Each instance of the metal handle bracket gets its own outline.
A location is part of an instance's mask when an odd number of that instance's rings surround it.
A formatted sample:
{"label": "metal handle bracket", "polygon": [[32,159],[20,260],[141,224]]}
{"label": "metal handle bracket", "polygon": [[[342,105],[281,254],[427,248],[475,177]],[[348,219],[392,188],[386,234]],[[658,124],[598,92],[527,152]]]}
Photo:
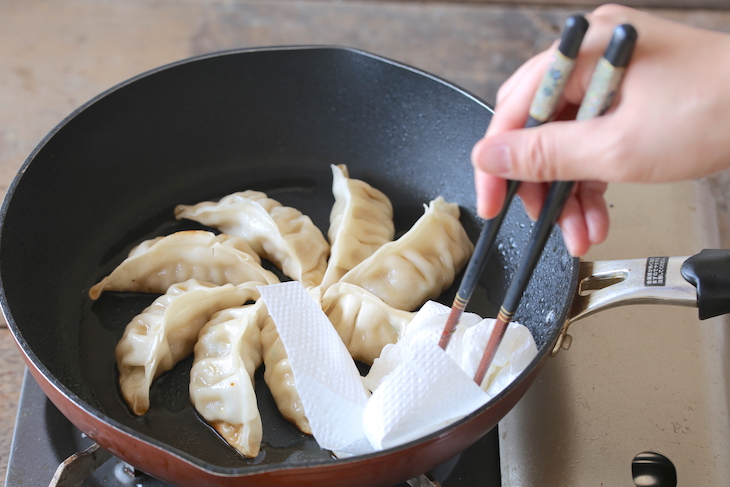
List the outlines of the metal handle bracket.
{"label": "metal handle bracket", "polygon": [[553,355],[562,348],[567,349],[573,339],[567,333],[569,326],[576,321],[603,310],[630,304],[662,304],[694,307],[698,306],[697,289],[683,277],[681,269],[688,256],[682,257],[651,257],[643,259],[604,261],[584,261],[579,264],[578,288],[568,317],[562,328],[559,338],[552,352]]}

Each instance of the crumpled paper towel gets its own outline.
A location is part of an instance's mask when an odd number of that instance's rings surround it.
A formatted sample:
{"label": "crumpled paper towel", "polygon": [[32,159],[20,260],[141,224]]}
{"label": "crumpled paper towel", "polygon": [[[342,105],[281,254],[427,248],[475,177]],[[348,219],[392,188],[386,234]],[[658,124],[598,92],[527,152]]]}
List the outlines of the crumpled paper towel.
{"label": "crumpled paper towel", "polygon": [[[321,447],[332,451],[340,456],[362,454],[399,445],[436,431],[470,413],[487,402],[517,376],[538,352],[529,331],[521,325],[511,323],[485,380],[486,392],[477,386],[472,379],[484,347],[494,325],[494,320],[483,320],[477,315],[465,312],[445,354],[437,344],[450,308],[433,302],[426,303],[408,326],[403,337],[398,343],[386,347],[366,378],[361,378],[353,361],[336,332],[319,305],[297,281],[259,287],[287,351],[298,392],[315,438]],[[371,397],[363,384],[374,391]]]}
{"label": "crumpled paper towel", "polygon": [[382,381],[371,397],[364,411],[363,418],[365,433],[372,446],[377,450],[393,447],[424,436],[438,430],[467,415],[488,402],[489,396],[451,360],[435,342],[422,338],[415,341],[405,350],[401,361]]}
{"label": "crumpled paper towel", "polygon": [[[368,374],[363,380],[367,388],[372,391],[376,390],[383,378],[393,371],[403,359],[404,351],[414,346],[415,342],[422,340],[437,344],[451,309],[439,303],[428,301],[419,311],[406,328],[405,332],[398,343],[386,345],[380,355],[375,361]],[[529,330],[519,323],[511,322],[508,326],[503,339],[481,386],[490,398],[495,396],[514,380],[530,363],[537,354],[537,347]],[[483,319],[474,313],[463,313],[458,326],[445,352],[461,369],[470,378],[475,375],[484,350],[497,320],[490,318]]]}

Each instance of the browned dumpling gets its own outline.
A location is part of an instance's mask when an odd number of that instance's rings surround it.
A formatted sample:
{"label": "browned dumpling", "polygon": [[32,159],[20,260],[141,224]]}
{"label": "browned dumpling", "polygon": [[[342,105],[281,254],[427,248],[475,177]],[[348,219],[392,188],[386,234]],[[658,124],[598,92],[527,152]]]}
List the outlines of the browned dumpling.
{"label": "browned dumpling", "polygon": [[192,206],[180,205],[174,210],[177,219],[186,218],[220,230],[225,233],[244,238],[259,255],[275,264],[285,275],[300,282],[307,287],[319,285],[323,278],[329,253],[329,246],[322,233],[307,216],[296,209],[282,205],[277,201],[269,198],[262,192],[248,190],[226,196],[217,202],[202,202]]}
{"label": "browned dumpling", "polygon": [[89,294],[92,299],[98,299],[103,291],[143,292],[162,294],[173,284],[195,279],[220,285],[227,284],[239,284],[250,281],[256,281],[271,284],[280,282],[276,275],[262,267],[258,256],[244,239],[226,234],[217,235],[206,231],[184,231],[146,241],[134,248],[123,262],[101,281],[90,289]]}
{"label": "browned dumpling", "polygon": [[227,309],[216,313],[200,332],[194,351],[194,362],[191,370],[190,396],[196,411],[234,448],[245,457],[254,457],[259,453],[263,434],[262,423],[257,404],[253,379],[255,371],[262,364],[263,352],[260,335],[260,327],[267,314],[263,301],[259,300],[254,304]]}
{"label": "browned dumpling", "polygon": [[326,290],[321,302],[322,308],[332,323],[353,358],[367,364],[371,364],[380,354],[384,346],[390,343],[396,343],[401,336],[406,326],[416,313],[394,309],[386,304],[382,300],[371,293],[357,286],[347,283],[337,283]]}
{"label": "browned dumpling", "polygon": [[191,279],[182,283],[176,283],[169,287],[167,293],[159,297],[148,307],[128,324],[116,348],[116,358],[119,371],[119,383],[123,397],[135,414],[140,415],[146,413],[149,408],[149,392],[152,382],[161,374],[192,353],[200,331],[214,313],[224,309],[242,305],[248,301],[259,298],[257,287],[265,283],[255,282],[234,286],[230,284],[220,286]]}
{"label": "browned dumpling", "polygon": [[474,248],[459,220],[459,209],[457,204],[446,202],[442,197],[438,197],[427,206],[424,215],[415,223],[411,229],[397,240],[383,245],[373,254],[342,277],[341,281],[357,285],[369,291],[396,309],[412,311],[429,299],[434,299],[453,283],[456,275],[466,264]]}
{"label": "browned dumpling", "polygon": [[261,332],[264,360],[264,379],[270,390],[280,412],[285,418],[293,423],[303,432],[312,435],[312,429],[305,414],[301,399],[297,390],[293,374],[285,348],[272,318],[268,315],[264,322]]}
{"label": "browned dumpling", "polygon": [[328,233],[331,249],[331,253],[321,286],[324,290],[335,283],[350,270],[368,257],[384,244],[393,240],[394,234],[393,209],[390,200],[381,192],[363,181],[350,178],[345,165],[332,165],[333,177],[332,189],[335,199],[330,215],[330,227]]}

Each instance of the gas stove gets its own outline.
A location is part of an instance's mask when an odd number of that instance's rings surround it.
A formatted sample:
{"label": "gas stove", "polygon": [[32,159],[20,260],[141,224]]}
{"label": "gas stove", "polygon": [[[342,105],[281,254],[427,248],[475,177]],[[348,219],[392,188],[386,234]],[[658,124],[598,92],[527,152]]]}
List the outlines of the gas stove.
{"label": "gas stove", "polygon": [[[24,377],[17,420],[5,487],[33,486],[66,487],[175,487],[170,484],[146,475],[101,449],[68,421],[47,398],[31,375],[26,371]],[[396,487],[436,487],[500,486],[500,476],[497,432],[496,428],[467,450],[430,472]]]}

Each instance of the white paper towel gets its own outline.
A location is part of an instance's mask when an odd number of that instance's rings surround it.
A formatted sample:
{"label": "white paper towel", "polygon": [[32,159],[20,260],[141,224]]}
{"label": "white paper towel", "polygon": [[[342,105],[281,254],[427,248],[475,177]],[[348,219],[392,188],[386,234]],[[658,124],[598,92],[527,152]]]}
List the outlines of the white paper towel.
{"label": "white paper towel", "polygon": [[370,399],[364,412],[365,435],[376,450],[393,447],[424,436],[440,429],[472,412],[487,402],[489,398],[444,352],[437,343],[426,339],[417,339],[404,352],[402,359],[395,369],[385,377]]}
{"label": "white paper towel", "polygon": [[[402,337],[398,343],[385,346],[379,358],[375,360],[368,374],[363,380],[367,388],[372,391],[376,390],[383,378],[392,372],[403,359],[405,350],[411,348],[416,341],[438,342],[451,309],[439,303],[428,301],[420,310],[406,328]],[[530,363],[537,354],[537,347],[529,330],[521,324],[513,322],[509,324],[499,348],[481,386],[490,398],[495,396],[514,380]],[[446,354],[456,363],[466,376],[474,377],[484,350],[497,320],[490,318],[483,319],[474,313],[463,313],[458,326],[447,348]]]}
{"label": "white paper towel", "polygon": [[[538,352],[532,336],[524,326],[511,323],[483,385],[485,392],[474,383],[472,378],[494,324],[494,320],[483,320],[477,315],[465,312],[445,354],[437,343],[449,312],[448,307],[432,302],[426,303],[408,326],[403,337],[397,344],[386,346],[366,378],[360,377],[354,362],[336,332],[319,305],[297,281],[260,287],[262,296],[275,323],[288,354],[297,389],[315,438],[322,447],[341,455],[360,454],[396,446],[434,432],[470,413],[487,402],[517,376]],[[363,385],[374,391],[371,397]]]}
{"label": "white paper towel", "polygon": [[258,288],[274,322],[288,355],[297,390],[314,436],[321,447],[330,450],[359,454],[373,451],[366,439],[363,428],[362,417],[369,395],[362,383],[357,367],[339,336],[318,304],[297,280]]}

